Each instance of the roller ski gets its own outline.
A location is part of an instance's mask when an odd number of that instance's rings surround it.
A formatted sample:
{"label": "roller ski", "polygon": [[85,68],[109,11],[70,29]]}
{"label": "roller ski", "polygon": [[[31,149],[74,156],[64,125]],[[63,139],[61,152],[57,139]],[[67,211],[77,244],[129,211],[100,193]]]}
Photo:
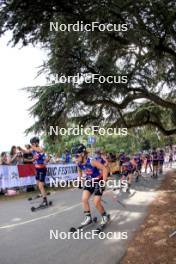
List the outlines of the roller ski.
{"label": "roller ski", "polygon": [[32,212],[37,211],[43,209],[45,209],[51,206],[52,205],[52,201],[50,201],[48,202],[45,198],[43,201],[39,206],[35,207],[33,207],[35,206],[31,207],[31,210]]}
{"label": "roller ski", "polygon": [[97,223],[97,217],[91,218],[91,216],[86,216],[84,220],[81,224],[81,225],[75,228],[76,227],[71,227],[69,231],[72,233],[76,232],[78,230],[85,229],[85,228],[94,224]]}
{"label": "roller ski", "polygon": [[[39,194],[33,197],[29,197],[28,200],[28,201],[35,200],[42,197],[42,196],[43,195]],[[47,192],[47,196],[51,194],[50,192]]]}
{"label": "roller ski", "polygon": [[95,231],[96,231],[97,235],[98,234],[104,230],[109,224],[111,220],[110,215],[109,213],[108,215],[106,215],[102,216],[102,219],[100,223],[97,227]]}

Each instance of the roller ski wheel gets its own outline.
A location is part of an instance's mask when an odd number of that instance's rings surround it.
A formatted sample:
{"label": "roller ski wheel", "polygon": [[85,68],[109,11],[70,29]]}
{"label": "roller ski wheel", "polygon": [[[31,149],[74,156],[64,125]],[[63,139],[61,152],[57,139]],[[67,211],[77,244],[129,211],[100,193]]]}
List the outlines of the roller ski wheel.
{"label": "roller ski wheel", "polygon": [[74,233],[78,230],[83,229],[87,227],[92,225],[93,224],[97,223],[97,217],[94,217],[90,223],[85,225],[81,225],[78,227],[71,227],[69,231],[69,232]]}
{"label": "roller ski wheel", "polygon": [[31,211],[34,212],[38,210],[45,209],[53,205],[53,202],[51,201],[49,201],[47,205],[43,205],[45,204],[42,205],[42,204],[38,206],[36,207],[32,206],[34,207],[31,207]]}
{"label": "roller ski wheel", "polygon": [[33,212],[37,209],[35,207],[31,207],[31,211]]}

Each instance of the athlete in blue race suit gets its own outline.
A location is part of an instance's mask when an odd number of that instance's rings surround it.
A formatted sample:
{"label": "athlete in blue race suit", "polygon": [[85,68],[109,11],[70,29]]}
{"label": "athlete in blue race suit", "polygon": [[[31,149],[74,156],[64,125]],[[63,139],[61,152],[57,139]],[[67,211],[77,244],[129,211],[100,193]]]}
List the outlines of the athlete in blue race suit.
{"label": "athlete in blue race suit", "polygon": [[[96,167],[92,166],[91,161],[91,159],[89,158],[87,158],[85,163],[84,164],[80,162],[78,162],[78,166],[80,170],[81,170],[86,174],[85,178],[88,180],[89,179],[96,179],[94,178],[101,179],[102,177],[102,176],[99,169]],[[99,160],[98,162],[100,162]]]}
{"label": "athlete in blue race suit", "polygon": [[124,176],[125,177],[128,179],[128,187],[126,191],[129,192],[130,192],[130,190],[132,179],[132,174],[134,170],[133,164],[131,162],[129,157],[126,157],[126,160],[122,163],[121,172],[122,180]]}
{"label": "athlete in blue race suit", "polygon": [[163,150],[161,148],[158,154],[159,166],[159,172],[162,173],[163,173],[163,169],[164,159],[165,154]]}
{"label": "athlete in blue race suit", "polygon": [[37,137],[33,137],[30,141],[32,150],[33,158],[36,170],[36,183],[42,195],[43,199],[43,201],[41,205],[48,205],[45,189],[44,187],[45,183],[46,171],[47,171],[45,162],[47,161],[47,158],[42,149],[39,145],[39,138]]}
{"label": "athlete in blue race suit", "polygon": [[141,172],[142,162],[141,155],[142,154],[138,153],[134,155],[133,160],[135,161],[136,165],[135,172],[136,170],[136,177],[135,181],[138,182],[140,175],[141,177]]}
{"label": "athlete in blue race suit", "polygon": [[158,167],[159,163],[158,165],[159,162],[159,158],[158,153],[156,149],[157,148],[153,148],[152,156],[153,170],[153,177],[157,178],[158,176]]}
{"label": "athlete in blue race suit", "polygon": [[100,179],[102,181],[103,179],[103,184],[104,184],[107,178],[108,171],[107,170],[105,166],[95,159],[92,159],[88,157],[88,153],[86,151],[86,147],[82,144],[77,144],[72,148],[72,152],[75,156],[77,162],[78,170],[78,178],[80,182],[80,188],[82,187],[81,184],[81,179],[84,175],[85,180],[83,188],[82,201],[83,208],[84,210],[85,218],[81,225],[86,225],[92,222],[92,219],[90,211],[89,199],[92,194],[94,194],[93,202],[96,208],[99,212],[101,214],[102,218],[101,224],[103,224],[107,223],[108,219],[107,213],[105,211],[104,207],[102,206],[101,199],[102,194],[104,189],[100,183]]}

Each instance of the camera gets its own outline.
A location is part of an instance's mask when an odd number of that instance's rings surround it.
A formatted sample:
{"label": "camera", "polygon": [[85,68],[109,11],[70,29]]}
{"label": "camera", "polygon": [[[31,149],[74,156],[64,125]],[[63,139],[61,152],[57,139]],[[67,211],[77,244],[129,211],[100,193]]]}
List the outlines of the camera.
{"label": "camera", "polygon": [[23,153],[22,152],[18,152],[17,155],[17,157],[22,157],[23,155]]}

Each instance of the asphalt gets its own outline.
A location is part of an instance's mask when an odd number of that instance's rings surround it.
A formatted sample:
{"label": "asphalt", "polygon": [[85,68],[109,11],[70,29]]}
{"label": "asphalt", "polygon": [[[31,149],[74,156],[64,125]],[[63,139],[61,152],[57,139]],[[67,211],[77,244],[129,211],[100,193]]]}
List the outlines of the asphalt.
{"label": "asphalt", "polygon": [[[25,199],[21,199],[8,201],[0,201],[0,264],[69,264],[92,264],[96,263],[107,264],[117,264],[124,254],[127,248],[129,239],[132,239],[134,233],[142,223],[147,213],[148,206],[158,193],[156,191],[165,175],[161,176],[157,179],[152,179],[148,174],[138,182],[132,185],[131,195],[122,192],[117,195],[118,192],[106,191],[103,196],[104,205],[111,216],[111,222],[104,231],[105,238],[102,239],[97,236],[91,239],[80,238],[75,240],[73,237],[68,237],[70,227],[79,225],[83,218],[83,214],[81,204],[81,190],[74,189],[52,192],[48,198],[53,201],[53,206],[46,209],[35,212],[30,211],[31,206],[36,205],[40,202],[40,199],[30,202]],[[92,214],[100,218],[93,206],[91,201]],[[86,229],[83,233],[96,229],[96,225]],[[58,234],[66,235],[67,239],[61,239]],[[108,234],[113,234],[114,238],[107,238]]]}

